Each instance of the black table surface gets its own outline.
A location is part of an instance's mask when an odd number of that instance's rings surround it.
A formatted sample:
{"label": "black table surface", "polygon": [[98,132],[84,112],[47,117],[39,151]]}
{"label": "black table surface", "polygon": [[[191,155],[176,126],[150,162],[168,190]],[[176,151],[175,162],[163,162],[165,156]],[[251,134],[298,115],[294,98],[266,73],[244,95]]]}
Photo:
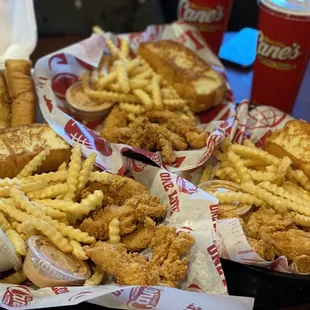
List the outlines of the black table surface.
{"label": "black table surface", "polygon": [[[232,295],[255,297],[255,309],[260,310],[303,310],[310,309],[310,281],[308,277],[303,279],[296,279],[281,277],[267,272],[263,270],[260,271],[247,266],[228,261],[223,260],[223,266],[227,281],[229,293]],[[248,99],[250,94],[253,73],[251,69],[244,69],[227,64],[225,64],[228,78],[236,97],[237,101],[244,99]],[[76,36],[66,36],[64,37],[47,37],[39,38],[36,50],[32,56],[34,62],[39,58],[51,52],[69,45],[84,38]],[[309,62],[299,94],[294,107],[293,116],[310,121],[310,64]],[[102,310],[109,309],[87,303],[82,303],[78,305],[69,307],[61,307],[56,309],[73,308],[74,310],[95,309]],[[233,33],[226,33],[224,40],[227,40],[232,37]]]}

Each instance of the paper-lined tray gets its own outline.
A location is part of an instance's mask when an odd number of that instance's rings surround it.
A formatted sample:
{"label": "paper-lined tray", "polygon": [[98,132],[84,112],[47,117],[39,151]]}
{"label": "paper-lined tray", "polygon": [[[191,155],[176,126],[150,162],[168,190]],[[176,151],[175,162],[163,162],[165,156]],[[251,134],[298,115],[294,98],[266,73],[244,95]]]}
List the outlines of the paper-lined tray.
{"label": "paper-lined tray", "polygon": [[[70,112],[66,105],[65,96],[66,89],[75,82],[83,71],[96,67],[105,48],[105,41],[103,37],[98,35],[92,35],[90,38],[44,57],[37,62],[35,68],[35,78],[41,111],[45,119],[52,127],[57,132],[69,143],[78,142],[87,146],[92,150],[97,149],[99,157],[101,152],[105,157],[110,157],[108,161],[102,160],[104,164],[103,168],[116,173],[123,171],[123,161],[119,154],[128,149],[147,157],[161,166],[171,171],[187,171],[199,167],[210,155],[221,137],[221,132],[230,130],[234,137],[237,123],[235,118],[236,112],[233,103],[234,99],[229,84],[227,83],[227,93],[224,102],[211,110],[199,115],[200,125],[211,134],[207,141],[207,146],[202,149],[176,152],[178,158],[174,167],[169,167],[163,162],[159,152],[153,153],[128,146],[110,143],[101,138],[94,131],[101,122],[88,123],[76,121],[70,116]],[[209,49],[196,29],[182,21],[169,25],[151,26],[143,33],[138,33],[118,36],[107,34],[116,44],[122,36],[128,39],[131,50],[135,52],[140,42],[149,41],[156,41],[162,39],[172,39],[180,42],[192,50],[225,77],[224,69],[220,61]]]}

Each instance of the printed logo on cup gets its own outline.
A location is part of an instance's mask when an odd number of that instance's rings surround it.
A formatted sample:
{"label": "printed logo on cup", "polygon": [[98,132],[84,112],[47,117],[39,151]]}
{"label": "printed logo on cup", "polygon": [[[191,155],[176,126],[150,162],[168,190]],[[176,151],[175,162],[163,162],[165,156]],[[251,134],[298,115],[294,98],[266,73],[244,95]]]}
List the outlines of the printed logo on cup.
{"label": "printed logo on cup", "polygon": [[33,300],[33,296],[28,288],[24,286],[12,286],[7,288],[2,299],[2,303],[10,307],[14,308],[27,306]]}
{"label": "printed logo on cup", "polygon": [[189,0],[181,0],[179,4],[179,12],[180,10],[179,16],[185,21],[192,22],[205,23],[209,23],[218,22],[223,19],[224,15],[224,9],[221,5],[217,5],[215,8],[211,8],[190,2]]}
{"label": "printed logo on cup", "polygon": [[301,45],[295,42],[290,45],[285,45],[284,43],[274,40],[267,36],[261,31],[259,31],[258,44],[257,51],[258,59],[260,59],[262,63],[269,67],[275,68],[281,70],[288,70],[296,68],[296,65],[289,63],[283,63],[284,61],[293,60],[297,59],[303,54],[301,50]]}
{"label": "printed logo on cup", "polygon": [[157,304],[159,303],[161,294],[161,290],[155,288],[149,287],[134,287],[136,288],[132,288],[129,297],[129,301],[127,302],[127,306],[131,309],[135,309],[152,310],[156,309]]}

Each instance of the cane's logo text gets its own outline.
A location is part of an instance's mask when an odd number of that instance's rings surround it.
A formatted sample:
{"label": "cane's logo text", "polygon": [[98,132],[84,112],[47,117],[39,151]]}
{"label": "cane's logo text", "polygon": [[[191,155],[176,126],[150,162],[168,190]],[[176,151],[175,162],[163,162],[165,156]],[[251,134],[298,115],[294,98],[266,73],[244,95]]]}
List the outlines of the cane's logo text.
{"label": "cane's logo text", "polygon": [[218,5],[214,8],[208,8],[198,7],[194,5],[195,4],[189,2],[189,0],[181,0],[179,6],[180,13],[179,15],[184,21],[202,23],[209,23],[218,22],[223,19],[224,15],[224,8],[220,5]]}
{"label": "cane's logo text", "polygon": [[295,41],[292,45],[288,46],[284,44],[273,41],[268,37],[264,35],[263,31],[259,31],[258,45],[257,52],[258,56],[268,57],[269,58],[273,60],[285,61],[286,60],[294,60],[301,56],[303,54],[300,50],[301,46],[297,43]]}

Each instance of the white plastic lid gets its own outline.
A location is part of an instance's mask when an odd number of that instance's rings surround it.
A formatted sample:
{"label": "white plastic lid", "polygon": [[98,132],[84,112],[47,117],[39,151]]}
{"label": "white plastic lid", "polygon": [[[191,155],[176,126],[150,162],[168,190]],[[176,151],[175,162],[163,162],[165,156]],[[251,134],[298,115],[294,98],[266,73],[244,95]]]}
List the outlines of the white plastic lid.
{"label": "white plastic lid", "polygon": [[299,16],[309,16],[310,18],[310,0],[260,0],[261,3],[268,8],[283,14]]}
{"label": "white plastic lid", "polygon": [[28,239],[28,255],[30,255],[32,263],[35,265],[42,271],[44,270],[46,274],[53,279],[63,280],[67,281],[71,283],[83,282],[90,277],[91,273],[89,268],[87,264],[83,261],[78,259],[70,254],[66,254],[62,252],[57,248],[46,238],[42,236],[33,236]]}
{"label": "white plastic lid", "polygon": [[29,57],[36,47],[37,37],[37,29],[34,9],[33,0],[0,0],[0,30],[1,28],[0,37],[0,70],[4,69],[5,59],[29,59]]}
{"label": "white plastic lid", "polygon": [[12,269],[13,267],[16,271],[22,268],[22,262],[20,257],[16,252],[14,248],[2,230],[0,228],[0,272],[6,271]]}

